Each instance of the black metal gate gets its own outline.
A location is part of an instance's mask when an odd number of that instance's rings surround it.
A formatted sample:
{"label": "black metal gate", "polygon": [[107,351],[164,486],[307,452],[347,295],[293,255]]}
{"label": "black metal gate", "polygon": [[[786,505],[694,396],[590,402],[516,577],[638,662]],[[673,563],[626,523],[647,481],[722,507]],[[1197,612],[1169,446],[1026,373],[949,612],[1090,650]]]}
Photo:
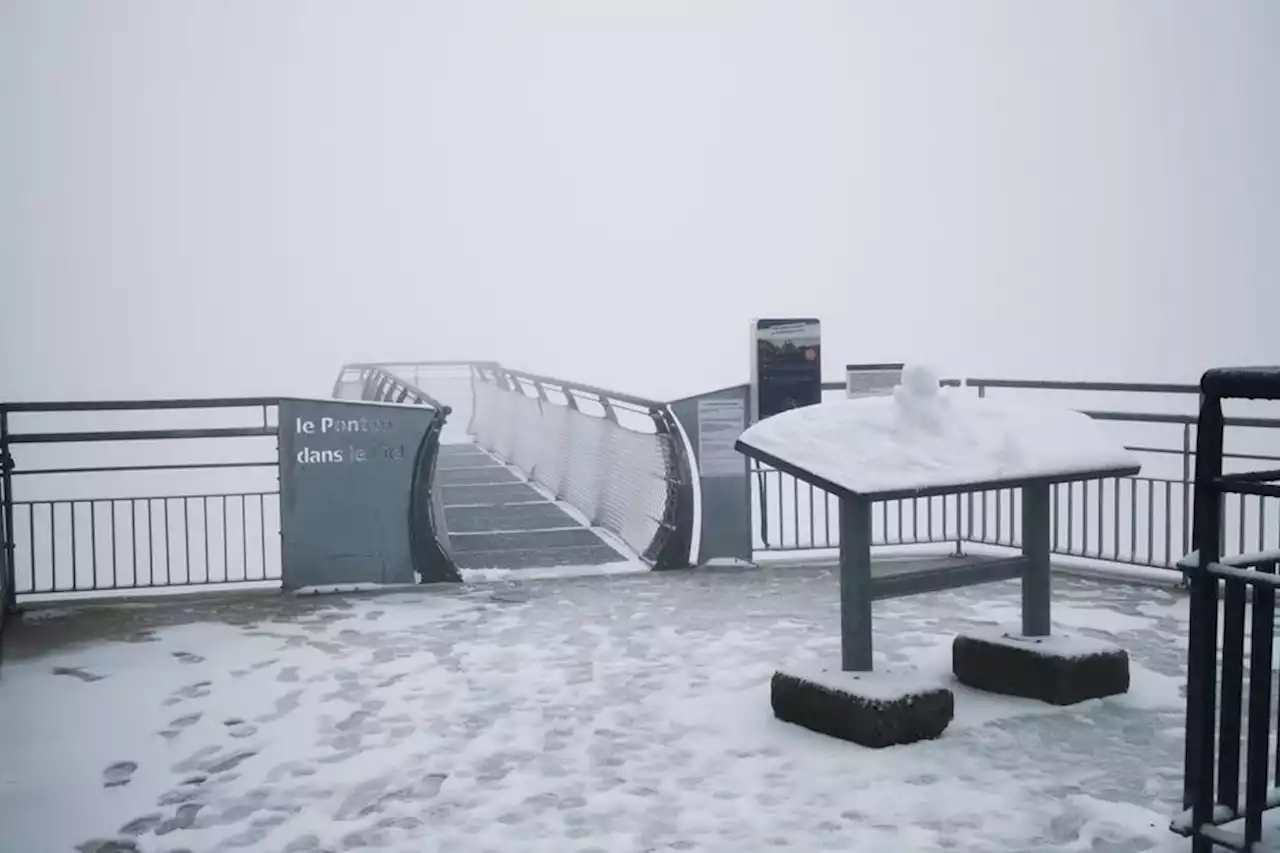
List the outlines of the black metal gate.
{"label": "black metal gate", "polygon": [[[1280,775],[1280,738],[1273,750],[1271,739],[1280,708],[1272,708],[1274,620],[1280,550],[1224,556],[1223,506],[1226,494],[1280,497],[1280,469],[1224,473],[1224,399],[1280,400],[1280,368],[1212,369],[1202,378],[1194,492],[1193,552],[1182,564],[1190,579],[1191,601],[1188,659],[1184,812],[1172,828],[1191,837],[1193,853],[1208,853],[1215,845],[1238,851],[1251,850],[1262,837],[1264,812],[1279,802],[1272,787]],[[1220,586],[1222,623],[1219,627]]]}

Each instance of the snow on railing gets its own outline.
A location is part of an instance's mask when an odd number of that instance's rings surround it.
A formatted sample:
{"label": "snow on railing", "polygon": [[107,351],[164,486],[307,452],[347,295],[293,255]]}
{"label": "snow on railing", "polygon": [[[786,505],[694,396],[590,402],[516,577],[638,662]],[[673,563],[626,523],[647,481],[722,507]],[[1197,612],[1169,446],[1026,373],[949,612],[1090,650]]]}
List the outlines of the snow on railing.
{"label": "snow on railing", "polygon": [[[1054,488],[1052,544],[1054,554],[1132,565],[1172,569],[1190,549],[1191,508],[1194,497],[1193,481],[1195,416],[1184,413],[1097,410],[1086,408],[1087,399],[1076,399],[1077,407],[1111,426],[1130,449],[1143,457],[1144,471],[1140,476],[1094,480]],[[1016,489],[960,496],[895,500],[877,504],[873,517],[874,542],[880,545],[952,543],[961,551],[965,543],[1020,547],[1021,507]],[[756,550],[793,551],[832,549],[839,547],[837,499],[782,472],[754,465],[753,509]],[[1280,500],[1261,495],[1227,495],[1223,507],[1224,547],[1235,552],[1280,547]],[[991,389],[1048,395],[1118,393],[1140,398],[1198,393],[1196,385],[1046,382],[970,378],[964,384],[982,397]],[[1280,462],[1280,418],[1237,417],[1225,419],[1235,450],[1224,454],[1229,463]],[[831,382],[823,387],[833,396],[844,386]]]}
{"label": "snow on railing", "polygon": [[[352,366],[381,368],[438,397],[454,409],[448,429],[461,438],[464,429],[540,484],[652,558],[656,541],[689,536],[674,530],[692,511],[682,485],[683,446],[662,433],[666,404],[590,386],[505,369],[494,362],[404,362]],[[947,381],[954,393],[1007,394],[1074,407],[1107,424],[1120,441],[1144,460],[1140,476],[1095,480],[1055,488],[1052,539],[1054,554],[1170,570],[1190,548],[1197,386],[1193,384],[1042,381],[978,378]],[[876,506],[873,521],[874,542],[881,545],[951,543],[959,551],[967,543],[1020,547],[1021,511],[1016,489],[968,495],[887,501]],[[779,471],[753,464],[752,504],[754,549],[769,552],[838,549],[838,500]],[[1280,500],[1258,495],[1229,495],[1223,500],[1224,546],[1240,552],[1280,546]],[[1226,417],[1229,448],[1225,463],[1237,466],[1280,460],[1280,417]],[[833,399],[843,393],[844,383],[824,383],[824,391]],[[360,382],[356,370],[338,381]],[[660,490],[635,485],[662,482]]]}
{"label": "snow on railing", "polygon": [[479,363],[472,368],[473,409],[469,429],[478,444],[520,471],[534,484],[581,513],[592,523],[619,537],[646,562],[658,569],[687,566],[692,522],[691,474],[683,443],[677,439],[675,419],[664,403],[585,385]]}

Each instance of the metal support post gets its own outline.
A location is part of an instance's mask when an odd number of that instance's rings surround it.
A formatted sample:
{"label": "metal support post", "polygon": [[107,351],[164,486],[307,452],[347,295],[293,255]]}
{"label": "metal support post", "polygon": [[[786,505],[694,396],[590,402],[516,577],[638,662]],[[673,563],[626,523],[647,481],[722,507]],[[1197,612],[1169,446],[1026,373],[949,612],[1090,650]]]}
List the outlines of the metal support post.
{"label": "metal support post", "polygon": [[1050,516],[1051,512],[1050,487],[1047,483],[1034,483],[1022,486],[1022,549],[1026,562],[1021,584],[1022,594],[1022,634],[1029,637],[1048,637],[1051,632]]}
{"label": "metal support post", "polygon": [[873,668],[872,602],[870,545],[872,540],[872,509],[870,500],[846,497],[840,500],[840,578],[842,670],[848,672],[870,672]]}

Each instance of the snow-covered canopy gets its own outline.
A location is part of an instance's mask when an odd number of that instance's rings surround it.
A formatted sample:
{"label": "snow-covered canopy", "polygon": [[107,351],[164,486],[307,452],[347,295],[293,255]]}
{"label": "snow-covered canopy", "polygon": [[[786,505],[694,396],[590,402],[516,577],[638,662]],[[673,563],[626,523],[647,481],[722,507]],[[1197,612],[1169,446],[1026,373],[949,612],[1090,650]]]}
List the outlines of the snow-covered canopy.
{"label": "snow-covered canopy", "polygon": [[891,397],[855,399],[800,408],[765,419],[743,432],[738,448],[749,455],[809,473],[843,490],[862,495],[920,492],[961,491],[968,486],[1024,480],[1078,480],[1103,471],[1137,471],[1140,461],[1087,415],[1071,410],[978,398],[938,387],[938,374],[927,367],[910,366]]}

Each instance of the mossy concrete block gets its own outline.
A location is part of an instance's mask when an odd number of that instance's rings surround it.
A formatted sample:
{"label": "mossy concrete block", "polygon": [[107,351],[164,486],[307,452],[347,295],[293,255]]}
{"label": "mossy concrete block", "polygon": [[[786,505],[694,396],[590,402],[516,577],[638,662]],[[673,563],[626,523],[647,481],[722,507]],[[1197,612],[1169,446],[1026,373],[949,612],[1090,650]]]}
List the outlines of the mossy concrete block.
{"label": "mossy concrete block", "polygon": [[938,738],[954,717],[954,696],[949,689],[910,674],[880,673],[852,673],[817,670],[810,672],[775,672],[771,685],[771,701],[774,714],[779,720],[796,724],[817,732],[872,748],[880,748]]}
{"label": "mossy concrete block", "polygon": [[953,644],[953,672],[961,683],[984,691],[1039,700],[1053,705],[1070,705],[1091,699],[1127,693],[1130,682],[1129,658],[1125,650],[1102,641],[1070,636],[1026,637],[1015,631],[995,630],[958,635]]}

